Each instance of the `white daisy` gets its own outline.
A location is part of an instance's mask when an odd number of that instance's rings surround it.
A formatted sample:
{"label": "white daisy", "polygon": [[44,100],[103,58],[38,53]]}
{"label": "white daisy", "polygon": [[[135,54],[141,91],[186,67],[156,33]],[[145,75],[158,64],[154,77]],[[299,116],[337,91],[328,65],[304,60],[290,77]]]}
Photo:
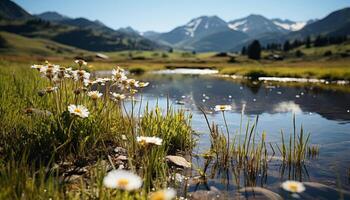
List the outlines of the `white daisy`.
{"label": "white daisy", "polygon": [[84,65],[87,65],[87,62],[81,59],[77,59],[76,61],[75,59],[75,63],[77,63],[80,67]]}
{"label": "white daisy", "polygon": [[138,85],[139,81],[137,81],[134,79],[128,79],[127,81],[129,86],[132,87],[136,87]]}
{"label": "white daisy", "polygon": [[74,70],[76,71],[72,71],[72,75],[75,81],[81,80],[80,81],[88,80],[90,77],[90,73],[89,73],[84,70]]}
{"label": "white daisy", "polygon": [[123,170],[114,170],[110,172],[104,177],[103,182],[104,186],[108,188],[113,188],[130,191],[136,190],[142,187],[142,178],[137,175],[129,171]]}
{"label": "white daisy", "polygon": [[158,145],[162,145],[162,141],[163,141],[161,138],[153,136],[153,137],[142,136],[138,136],[136,139],[138,143],[140,143],[142,145],[150,144],[154,144],[160,146]]}
{"label": "white daisy", "polygon": [[83,82],[84,86],[90,86],[96,83],[95,81],[87,79],[84,79]]}
{"label": "white daisy", "polygon": [[141,88],[146,87],[149,85],[149,82],[138,82],[136,86],[137,87]]}
{"label": "white daisy", "polygon": [[40,70],[43,66],[44,65],[39,65],[35,64],[30,67],[33,69],[37,69],[39,72]]}
{"label": "white daisy", "polygon": [[72,114],[82,118],[85,118],[89,116],[89,112],[87,108],[85,106],[81,105],[73,105],[73,104],[68,106],[68,111]]}
{"label": "white daisy", "polygon": [[167,188],[169,189],[165,189],[163,190],[157,191],[151,194],[149,199],[152,200],[171,200],[175,198],[176,196],[176,190],[172,188]]}
{"label": "white daisy", "polygon": [[58,70],[59,72],[59,66],[57,65],[44,65],[46,66],[42,66],[40,69],[40,71],[43,77],[47,77],[47,78],[51,79],[56,75],[57,75]]}
{"label": "white daisy", "polygon": [[57,91],[58,87],[48,87],[44,90],[48,93],[51,93]]}
{"label": "white daisy", "polygon": [[105,85],[105,83],[111,81],[111,79],[109,78],[97,78],[95,81],[95,83],[97,83],[101,85]]}
{"label": "white daisy", "polygon": [[214,109],[216,111],[227,111],[232,110],[232,106],[230,105],[216,105]]}
{"label": "white daisy", "polygon": [[91,91],[86,94],[93,100],[96,100],[102,96],[103,94],[98,91]]}
{"label": "white daisy", "polygon": [[114,100],[115,100],[119,101],[124,99],[127,97],[123,94],[121,94],[115,93],[114,92],[112,93],[111,94]]}
{"label": "white daisy", "polygon": [[126,74],[125,76],[125,71],[122,69],[118,67],[116,68],[118,69],[113,69],[112,72],[112,80],[115,81],[119,81],[127,79]]}
{"label": "white daisy", "polygon": [[125,73],[125,70],[121,68],[118,66],[117,65],[116,69],[113,69],[112,71],[112,75],[115,75],[119,73]]}
{"label": "white daisy", "polygon": [[305,191],[305,187],[304,187],[303,183],[296,181],[292,181],[288,180],[288,181],[283,182],[281,186],[284,190],[294,193],[300,193],[304,191]]}

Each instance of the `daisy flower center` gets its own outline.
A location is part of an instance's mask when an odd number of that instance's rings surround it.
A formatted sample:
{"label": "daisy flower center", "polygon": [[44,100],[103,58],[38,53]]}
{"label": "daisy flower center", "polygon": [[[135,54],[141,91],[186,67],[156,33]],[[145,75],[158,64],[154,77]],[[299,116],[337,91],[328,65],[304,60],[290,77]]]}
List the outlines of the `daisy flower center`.
{"label": "daisy flower center", "polygon": [[129,180],[125,178],[120,178],[122,179],[117,180],[117,185],[122,188],[124,188],[129,184]]}
{"label": "daisy flower center", "polygon": [[290,186],[290,190],[293,192],[297,192],[298,188],[299,187],[295,184],[291,184]]}
{"label": "daisy flower center", "polygon": [[77,113],[82,113],[81,109],[77,108],[73,111]]}
{"label": "daisy flower center", "polygon": [[139,143],[143,146],[147,144],[146,139],[142,139]]}
{"label": "daisy flower center", "polygon": [[163,191],[160,191],[155,193],[151,196],[151,198],[149,199],[154,200],[165,200],[165,193]]}

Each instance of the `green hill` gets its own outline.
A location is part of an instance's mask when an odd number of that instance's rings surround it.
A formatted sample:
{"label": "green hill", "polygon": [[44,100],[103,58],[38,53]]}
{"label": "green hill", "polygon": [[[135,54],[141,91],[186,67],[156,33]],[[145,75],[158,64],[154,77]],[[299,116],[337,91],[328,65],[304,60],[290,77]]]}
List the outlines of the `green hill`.
{"label": "green hill", "polygon": [[0,0],[0,19],[7,19],[14,20],[14,19],[18,20],[23,19],[28,19],[33,17],[27,12],[15,3],[9,0]]}
{"label": "green hill", "polygon": [[93,54],[87,51],[75,48],[70,46],[59,44],[59,43],[44,39],[40,39],[30,38],[25,37],[11,33],[5,32],[0,32],[0,53],[3,55],[14,55],[37,56],[37,55],[44,56],[60,56],[73,57],[77,55],[85,54]]}
{"label": "green hill", "polygon": [[161,48],[165,48],[156,43],[145,38],[139,35],[124,33],[126,32],[117,31],[110,28],[98,21],[93,21],[83,18],[72,19],[68,18],[64,20],[55,21],[42,20],[40,17],[31,15],[15,3],[9,0],[0,0],[0,30],[17,34],[27,37],[49,39],[64,44],[91,51],[108,51],[131,50],[152,50]]}

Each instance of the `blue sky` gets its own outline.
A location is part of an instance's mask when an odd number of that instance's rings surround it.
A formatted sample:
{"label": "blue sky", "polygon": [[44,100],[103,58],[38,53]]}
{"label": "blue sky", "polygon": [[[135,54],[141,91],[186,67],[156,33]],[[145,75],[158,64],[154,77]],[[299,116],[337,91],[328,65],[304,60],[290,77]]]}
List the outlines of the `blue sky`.
{"label": "blue sky", "polygon": [[239,18],[244,17],[250,14],[261,14],[269,18],[276,18],[289,19],[299,21],[325,17],[329,13],[338,9],[350,6],[350,0],[13,0],[28,11],[33,14],[41,13],[47,11],[56,11],[70,17],[84,17],[93,20],[97,19],[109,26],[116,29],[120,27],[131,26],[140,31],[154,30],[157,31],[168,31],[175,27],[186,23],[193,18],[204,15],[217,15],[227,21]]}

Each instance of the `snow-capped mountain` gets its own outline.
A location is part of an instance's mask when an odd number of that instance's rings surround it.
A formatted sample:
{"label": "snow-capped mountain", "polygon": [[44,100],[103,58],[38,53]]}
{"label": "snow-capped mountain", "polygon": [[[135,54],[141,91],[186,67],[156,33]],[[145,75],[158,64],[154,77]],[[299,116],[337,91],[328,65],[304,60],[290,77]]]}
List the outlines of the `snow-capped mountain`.
{"label": "snow-capped mountain", "polygon": [[283,34],[284,33],[288,33],[286,32],[290,31],[280,26],[275,24],[274,22],[269,19],[265,18],[264,16],[258,15],[250,15],[246,17],[228,22],[228,27],[234,30],[243,32],[247,34],[251,37],[256,37],[269,33],[279,33]]}
{"label": "snow-capped mountain", "polygon": [[276,19],[269,19],[261,15],[257,15],[253,14],[246,17],[226,22],[216,16],[202,16],[191,20],[185,24],[165,33],[147,32],[144,36],[154,41],[179,49],[201,51],[220,51],[239,50],[244,46],[246,46],[254,40],[259,40],[261,44],[265,45],[269,43],[282,43],[287,40],[300,39],[304,39],[308,36],[315,36],[318,34],[349,35],[349,15],[349,8],[333,12],[325,18],[320,20],[311,20],[303,22],[296,22],[291,20],[275,18]]}
{"label": "snow-capped mountain", "polygon": [[296,22],[286,19],[284,20],[280,19],[276,18],[278,19],[273,19],[271,20],[274,24],[283,28],[284,29],[291,31],[297,31],[301,29],[306,25],[309,23],[305,22]]}
{"label": "snow-capped mountain", "polygon": [[206,17],[208,16],[203,16],[192,20],[188,23],[186,24],[184,28],[186,31],[186,35],[188,35],[191,37],[195,37],[195,34],[204,35],[202,34],[207,34],[207,32],[210,32],[215,29],[220,29],[225,27],[226,26],[226,22],[218,17],[216,16]]}
{"label": "snow-capped mountain", "polygon": [[186,24],[178,27],[169,32],[161,34],[159,38],[158,39],[170,44],[175,45],[181,42],[188,40],[198,39],[200,37],[219,31],[227,29],[227,23],[223,20],[216,16],[202,16],[191,20],[191,21]]}

